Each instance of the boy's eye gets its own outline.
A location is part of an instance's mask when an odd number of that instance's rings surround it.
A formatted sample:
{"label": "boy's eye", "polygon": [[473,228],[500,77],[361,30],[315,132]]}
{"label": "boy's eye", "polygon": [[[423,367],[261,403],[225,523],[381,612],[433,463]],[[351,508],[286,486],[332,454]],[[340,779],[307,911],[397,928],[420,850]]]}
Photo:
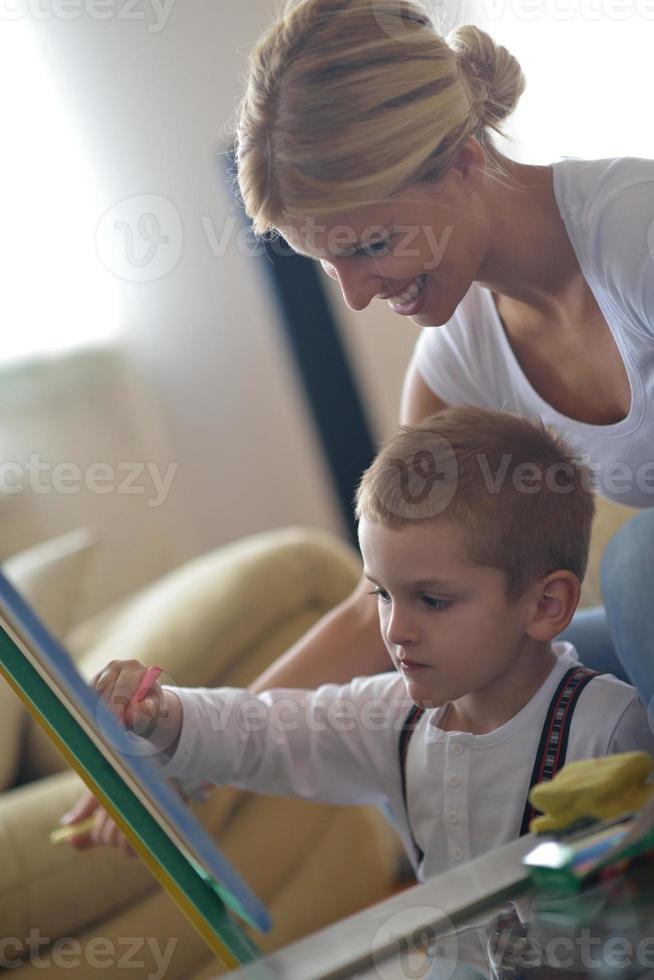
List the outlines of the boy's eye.
{"label": "boy's eye", "polygon": [[388,603],[390,600],[388,593],[381,589],[376,588],[367,594],[376,596],[381,599],[382,603]]}
{"label": "boy's eye", "polygon": [[[431,609],[437,611],[444,611],[452,605],[453,600],[444,600],[435,598],[427,595],[422,595],[422,601]],[[368,594],[376,596],[381,600],[383,604],[387,604],[391,601],[388,593],[384,590],[380,588],[376,588]]]}
{"label": "boy's eye", "polygon": [[444,610],[448,608],[452,605],[452,600],[446,600],[438,599],[425,595],[422,598],[425,603],[430,609],[439,610]]}

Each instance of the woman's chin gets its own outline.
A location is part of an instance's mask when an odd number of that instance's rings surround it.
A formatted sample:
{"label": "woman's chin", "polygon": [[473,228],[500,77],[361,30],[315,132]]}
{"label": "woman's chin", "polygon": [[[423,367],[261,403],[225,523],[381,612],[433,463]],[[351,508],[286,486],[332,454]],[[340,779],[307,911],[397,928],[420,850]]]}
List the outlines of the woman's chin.
{"label": "woman's chin", "polygon": [[435,304],[428,297],[426,302],[420,312],[410,317],[410,320],[418,326],[422,327],[439,326],[445,325],[448,321],[449,317],[443,318],[442,312],[442,308],[435,308]]}
{"label": "woman's chin", "polygon": [[410,317],[411,322],[420,327],[433,326],[437,326],[441,325],[434,322],[434,317],[429,315],[425,310],[419,314]]}
{"label": "woman's chin", "polygon": [[410,317],[411,321],[420,327],[436,327],[446,325],[454,314],[456,306],[452,309],[447,307],[448,297],[444,294],[440,284],[435,285],[429,281],[424,303],[419,311]]}

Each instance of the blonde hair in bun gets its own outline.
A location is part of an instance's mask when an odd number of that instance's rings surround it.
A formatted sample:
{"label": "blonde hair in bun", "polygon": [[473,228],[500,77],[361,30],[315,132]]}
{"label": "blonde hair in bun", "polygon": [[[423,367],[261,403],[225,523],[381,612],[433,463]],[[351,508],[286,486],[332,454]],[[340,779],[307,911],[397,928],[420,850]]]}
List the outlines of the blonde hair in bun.
{"label": "blonde hair in bun", "polygon": [[286,0],[281,13],[250,52],[246,85],[233,128],[237,157],[236,188],[258,236],[281,227],[290,219],[344,211],[385,200],[414,183],[439,180],[448,170],[465,140],[472,134],[485,149],[487,174],[498,180],[509,179],[488,131],[501,133],[500,124],[514,109],[526,84],[517,60],[486,33],[471,25],[460,26],[443,38],[424,0]]}
{"label": "blonde hair in bun", "polygon": [[459,67],[470,95],[471,108],[483,125],[488,126],[504,136],[498,125],[514,111],[526,87],[526,80],[518,61],[505,47],[496,43],[491,36],[474,25],[463,25],[450,32],[447,37],[447,43],[456,54]]}

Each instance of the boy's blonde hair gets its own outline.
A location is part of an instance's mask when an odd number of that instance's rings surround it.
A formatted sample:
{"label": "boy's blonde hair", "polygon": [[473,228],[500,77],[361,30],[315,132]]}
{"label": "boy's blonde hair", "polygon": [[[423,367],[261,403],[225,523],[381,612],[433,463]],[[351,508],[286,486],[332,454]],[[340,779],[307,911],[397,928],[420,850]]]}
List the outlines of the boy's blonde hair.
{"label": "boy's blonde hair", "polygon": [[517,59],[474,24],[456,27],[443,39],[428,4],[421,0],[286,0],[283,10],[251,51],[245,92],[230,130],[236,144],[238,192],[257,235],[274,232],[298,218],[339,212],[384,201],[415,183],[437,180],[448,171],[464,141],[472,134],[485,150],[488,175],[508,185],[513,182],[489,136],[491,129],[510,141],[500,124],[515,108],[527,84]]}
{"label": "boy's blonde hair", "polygon": [[531,420],[512,413],[463,407],[446,409],[414,426],[404,427],[383,446],[362,479],[356,495],[356,516],[391,528],[415,522],[449,521],[462,527],[468,559],[480,565],[499,568],[505,572],[507,599],[515,603],[534,582],[556,570],[570,570],[582,581],[586,570],[591,529],[595,511],[592,472],[577,458],[564,439],[537,419]]}

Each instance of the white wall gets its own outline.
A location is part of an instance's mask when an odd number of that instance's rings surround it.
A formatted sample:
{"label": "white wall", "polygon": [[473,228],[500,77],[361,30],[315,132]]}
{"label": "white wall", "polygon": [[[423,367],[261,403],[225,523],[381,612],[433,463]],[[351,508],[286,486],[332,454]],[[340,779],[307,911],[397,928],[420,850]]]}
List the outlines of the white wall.
{"label": "white wall", "polygon": [[461,7],[461,22],[475,22],[518,57],[527,79],[527,87],[507,128],[519,142],[503,147],[510,156],[525,163],[546,164],[565,156],[597,159],[620,156],[654,157],[654,131],[650,123],[649,97],[654,85],[654,65],[651,55],[654,38],[654,3],[647,0],[477,0],[467,0]]}

